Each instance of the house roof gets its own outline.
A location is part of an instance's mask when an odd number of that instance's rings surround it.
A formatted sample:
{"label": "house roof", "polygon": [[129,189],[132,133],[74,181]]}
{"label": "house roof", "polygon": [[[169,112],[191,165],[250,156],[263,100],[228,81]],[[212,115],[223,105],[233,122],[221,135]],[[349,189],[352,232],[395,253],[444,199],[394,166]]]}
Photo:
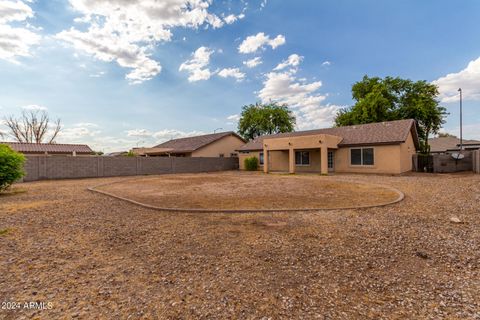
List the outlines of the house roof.
{"label": "house roof", "polygon": [[227,131],[229,132],[224,132],[197,136],[175,139],[171,140],[155,146],[151,149],[163,149],[167,150],[172,153],[187,152],[192,152],[201,148],[216,141],[228,136],[234,136],[240,139],[245,142],[245,140],[232,131]]}
{"label": "house roof", "polygon": [[343,138],[338,147],[367,145],[390,144],[396,144],[405,142],[410,132],[414,135],[414,142],[418,148],[418,138],[414,119],[401,120],[385,122],[348,126],[302,131],[261,136],[249,142],[238,150],[241,151],[259,150],[263,149],[263,140],[272,138],[291,137],[306,136],[310,135],[325,134],[337,136]]}
{"label": "house roof", "polygon": [[17,152],[26,153],[72,153],[74,152],[78,154],[92,154],[93,150],[87,145],[81,144],[65,144],[43,143],[30,143],[8,142],[0,142],[0,144],[4,144],[8,145]]}
{"label": "house roof", "polygon": [[[439,137],[433,138],[428,141],[430,148],[430,152],[445,152],[449,150],[459,150],[460,143],[460,139],[456,137]],[[476,140],[467,140],[463,139],[463,145],[467,147],[470,146],[476,146],[480,148],[480,141]]]}

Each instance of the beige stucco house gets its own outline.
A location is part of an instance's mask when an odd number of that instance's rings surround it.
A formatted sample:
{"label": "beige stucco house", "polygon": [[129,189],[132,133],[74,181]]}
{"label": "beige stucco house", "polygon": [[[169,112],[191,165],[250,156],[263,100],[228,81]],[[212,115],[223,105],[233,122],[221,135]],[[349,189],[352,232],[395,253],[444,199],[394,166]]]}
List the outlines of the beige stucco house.
{"label": "beige stucco house", "polygon": [[190,137],[175,139],[168,141],[150,148],[135,148],[132,150],[136,155],[143,156],[165,156],[188,157],[237,157],[238,155],[237,149],[244,145],[246,141],[235,133],[230,131],[231,132],[224,132]]}
{"label": "beige stucco house", "polygon": [[330,172],[349,173],[373,173],[396,174],[412,171],[412,155],[416,153],[418,146],[418,138],[414,119],[395,121],[304,131],[261,136],[251,141],[239,148],[240,169],[244,169],[244,162],[245,158],[254,156],[259,158],[260,169],[267,173],[276,171],[293,173],[300,172],[315,172],[326,174]]}

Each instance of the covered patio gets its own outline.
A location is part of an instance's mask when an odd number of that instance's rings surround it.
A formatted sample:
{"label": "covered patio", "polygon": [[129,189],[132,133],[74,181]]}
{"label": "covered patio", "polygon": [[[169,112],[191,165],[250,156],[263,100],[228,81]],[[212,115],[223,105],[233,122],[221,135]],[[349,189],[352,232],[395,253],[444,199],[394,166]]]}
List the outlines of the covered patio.
{"label": "covered patio", "polygon": [[266,174],[272,171],[277,171],[293,173],[300,172],[318,172],[322,174],[326,174],[333,169],[333,160],[334,150],[338,149],[338,144],[342,141],[342,137],[326,134],[316,134],[305,136],[296,136],[272,138],[266,138],[263,142],[263,168]]}

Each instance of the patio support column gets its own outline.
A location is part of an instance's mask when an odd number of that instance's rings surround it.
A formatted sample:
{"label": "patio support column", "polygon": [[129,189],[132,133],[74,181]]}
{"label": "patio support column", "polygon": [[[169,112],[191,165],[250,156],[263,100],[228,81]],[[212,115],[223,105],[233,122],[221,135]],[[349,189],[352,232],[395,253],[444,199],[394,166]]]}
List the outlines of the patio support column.
{"label": "patio support column", "polygon": [[328,150],[326,146],[322,146],[320,150],[321,160],[321,174],[324,175],[328,175]]}
{"label": "patio support column", "polygon": [[289,172],[290,174],[294,174],[295,172],[295,152],[293,148],[294,147],[290,147],[289,150]]}
{"label": "patio support column", "polygon": [[264,173],[269,173],[269,153],[267,148],[265,144],[263,148],[264,162],[263,167]]}

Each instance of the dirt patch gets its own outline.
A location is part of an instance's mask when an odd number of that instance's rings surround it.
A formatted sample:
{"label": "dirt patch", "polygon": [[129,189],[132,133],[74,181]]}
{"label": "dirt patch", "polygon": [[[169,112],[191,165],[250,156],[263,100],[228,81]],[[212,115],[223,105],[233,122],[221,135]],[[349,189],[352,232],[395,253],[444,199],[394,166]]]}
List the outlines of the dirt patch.
{"label": "dirt patch", "polygon": [[179,209],[214,210],[285,210],[349,208],[382,205],[396,200],[400,197],[397,191],[377,185],[360,182],[347,181],[334,177],[327,177],[315,175],[274,175],[218,173],[220,174],[190,174],[170,175],[132,179],[121,182],[100,186],[94,189],[147,205],[163,208]]}

